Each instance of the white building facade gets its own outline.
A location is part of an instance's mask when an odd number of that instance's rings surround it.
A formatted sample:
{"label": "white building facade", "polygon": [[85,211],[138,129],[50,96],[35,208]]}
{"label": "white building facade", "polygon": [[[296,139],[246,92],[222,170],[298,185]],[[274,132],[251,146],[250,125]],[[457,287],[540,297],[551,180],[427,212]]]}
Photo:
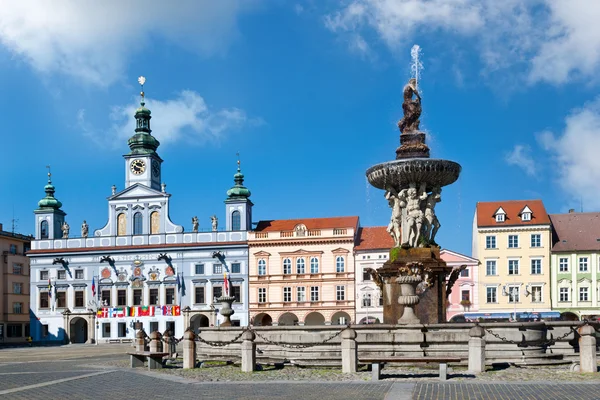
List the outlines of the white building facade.
{"label": "white building facade", "polygon": [[66,221],[62,205],[54,196],[55,189],[49,177],[45,195],[35,213],[36,232],[29,255],[31,263],[31,337],[38,342],[56,341],[78,343],[125,342],[133,339],[136,329],[143,328],[146,332],[170,330],[176,337],[181,337],[185,329],[219,324],[223,319],[218,312],[221,305],[217,299],[223,294],[225,279],[229,281],[229,293],[234,296],[232,324],[244,326],[248,324],[248,256],[247,231],[251,226],[252,204],[249,190],[242,185],[244,177],[239,167],[225,201],[225,229],[219,230],[216,216],[210,231],[199,231],[196,217],[190,233],[169,219],[170,196],[162,182],[161,169],[163,160],[156,153],[159,143],[150,133],[150,113],[143,101],[136,111],[136,133],[127,141],[131,151],[125,155],[125,189],[118,193],[114,185],[108,201],[108,223],[100,229],[91,232],[85,222],[81,226],[81,235],[74,236]]}

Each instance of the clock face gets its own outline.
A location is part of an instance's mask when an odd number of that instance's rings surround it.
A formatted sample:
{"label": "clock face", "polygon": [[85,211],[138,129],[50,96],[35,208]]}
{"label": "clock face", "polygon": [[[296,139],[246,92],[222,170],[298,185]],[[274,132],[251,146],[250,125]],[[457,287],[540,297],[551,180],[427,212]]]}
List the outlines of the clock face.
{"label": "clock face", "polygon": [[152,166],[152,173],[154,177],[158,177],[160,172],[160,166],[158,161],[154,160],[153,159]]}
{"label": "clock face", "polygon": [[136,159],[131,162],[130,167],[132,173],[136,175],[138,175],[144,173],[146,166],[144,161],[140,159]]}

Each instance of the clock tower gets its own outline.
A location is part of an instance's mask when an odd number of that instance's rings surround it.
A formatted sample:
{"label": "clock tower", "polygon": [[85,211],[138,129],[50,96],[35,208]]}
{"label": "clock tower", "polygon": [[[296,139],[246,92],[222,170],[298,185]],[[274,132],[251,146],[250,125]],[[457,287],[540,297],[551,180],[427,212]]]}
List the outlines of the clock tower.
{"label": "clock tower", "polygon": [[150,127],[151,111],[145,107],[145,101],[143,87],[145,81],[145,77],[141,77],[137,80],[142,86],[140,107],[136,111],[135,115],[136,123],[135,134],[127,141],[131,151],[125,155],[126,181],[125,186],[126,188],[139,183],[156,190],[161,190],[161,168],[162,160],[156,152],[160,143],[156,138],[152,136]]}

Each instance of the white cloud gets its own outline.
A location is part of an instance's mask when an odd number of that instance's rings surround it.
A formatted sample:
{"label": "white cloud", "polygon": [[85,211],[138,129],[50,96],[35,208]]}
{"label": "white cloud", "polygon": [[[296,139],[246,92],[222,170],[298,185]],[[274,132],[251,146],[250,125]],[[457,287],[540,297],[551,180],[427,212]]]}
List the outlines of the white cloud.
{"label": "white cloud", "polygon": [[[243,110],[235,108],[212,110],[208,107],[205,101],[198,93],[188,90],[183,90],[176,98],[164,101],[146,98],[146,107],[150,109],[152,114],[151,123],[152,135],[156,137],[164,146],[180,140],[191,144],[203,144],[207,142],[217,142],[223,138],[231,131],[237,130],[243,126],[255,126],[263,123],[261,119],[249,118]],[[111,133],[114,140],[102,140],[105,142],[121,144],[135,133],[135,109],[140,106],[137,102],[122,106],[114,106],[110,116],[113,123]],[[77,124],[83,134],[93,140],[97,137],[105,138],[92,128],[85,118],[85,110],[80,110],[77,114]]]}
{"label": "white cloud", "polygon": [[32,66],[36,70],[43,73],[62,73],[95,85],[107,86],[119,79],[129,58],[146,49],[154,40],[165,39],[193,51],[208,55],[224,52],[237,33],[236,22],[238,15],[254,1],[243,2],[234,0],[205,1],[179,0],[176,5],[160,0],[105,0],[101,1],[83,0],[39,1],[33,0],[0,0],[0,44]]}
{"label": "white cloud", "polygon": [[565,129],[561,134],[557,135],[547,131],[539,134],[537,138],[541,146],[552,154],[556,162],[551,164],[551,168],[556,171],[558,184],[564,189],[569,198],[578,202],[582,200],[588,209],[600,209],[600,198],[598,194],[600,190],[600,158],[597,153],[600,148],[600,97],[595,102],[591,103],[580,109],[574,110],[565,120]]}
{"label": "white cloud", "polygon": [[406,51],[417,35],[422,36],[428,34],[455,36],[471,39],[485,67],[485,72],[492,72],[513,67],[524,67],[527,72],[520,75],[530,83],[541,81],[560,84],[575,78],[594,78],[600,68],[600,26],[597,22],[600,18],[600,2],[592,0],[487,0],[349,0],[337,10],[325,16],[325,27],[340,35],[358,35],[364,39],[367,32],[372,32],[393,51]]}
{"label": "white cloud", "polygon": [[506,154],[505,159],[507,164],[516,166],[522,169],[528,175],[532,177],[536,176],[537,169],[534,161],[531,155],[531,147],[524,145],[517,144],[519,145],[515,145],[512,151]]}

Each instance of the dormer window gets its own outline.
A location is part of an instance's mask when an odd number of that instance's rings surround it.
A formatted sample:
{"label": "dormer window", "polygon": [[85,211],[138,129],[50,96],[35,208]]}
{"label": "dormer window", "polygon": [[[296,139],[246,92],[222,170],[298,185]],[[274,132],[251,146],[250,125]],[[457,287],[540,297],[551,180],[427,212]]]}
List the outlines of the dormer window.
{"label": "dormer window", "polygon": [[527,212],[525,213],[523,213],[521,217],[522,217],[522,221],[530,221],[531,219],[531,213]]}
{"label": "dormer window", "polygon": [[494,215],[495,217],[496,222],[502,223],[505,222],[506,217],[506,213],[501,206],[496,212]]}
{"label": "dormer window", "polygon": [[505,214],[496,214],[496,222],[505,222]]}

